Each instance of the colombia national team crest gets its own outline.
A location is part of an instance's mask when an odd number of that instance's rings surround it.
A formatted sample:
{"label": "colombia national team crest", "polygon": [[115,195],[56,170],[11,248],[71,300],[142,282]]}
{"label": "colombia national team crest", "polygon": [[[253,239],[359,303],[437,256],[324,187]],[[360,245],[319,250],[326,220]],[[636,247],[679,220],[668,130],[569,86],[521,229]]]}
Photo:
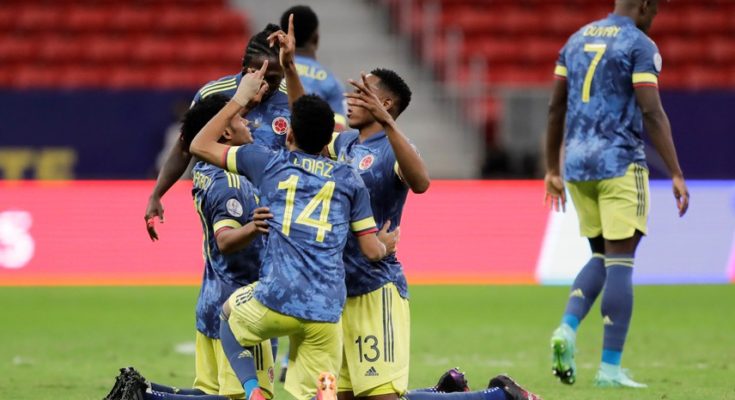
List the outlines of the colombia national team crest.
{"label": "colombia national team crest", "polygon": [[289,121],[284,117],[281,116],[276,118],[272,121],[272,128],[274,132],[278,135],[283,135],[287,133],[289,126]]}
{"label": "colombia national team crest", "polygon": [[371,154],[364,156],[360,161],[357,167],[361,170],[366,170],[371,167],[375,160],[375,157]]}

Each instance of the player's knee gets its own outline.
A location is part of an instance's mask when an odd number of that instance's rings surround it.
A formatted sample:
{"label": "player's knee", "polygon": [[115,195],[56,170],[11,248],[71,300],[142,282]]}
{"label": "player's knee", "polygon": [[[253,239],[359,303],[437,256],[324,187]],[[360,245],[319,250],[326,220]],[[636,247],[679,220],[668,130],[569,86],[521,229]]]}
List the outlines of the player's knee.
{"label": "player's knee", "polygon": [[224,321],[228,321],[231,311],[231,309],[229,305],[229,301],[224,301],[226,302],[222,305],[222,309],[221,316]]}

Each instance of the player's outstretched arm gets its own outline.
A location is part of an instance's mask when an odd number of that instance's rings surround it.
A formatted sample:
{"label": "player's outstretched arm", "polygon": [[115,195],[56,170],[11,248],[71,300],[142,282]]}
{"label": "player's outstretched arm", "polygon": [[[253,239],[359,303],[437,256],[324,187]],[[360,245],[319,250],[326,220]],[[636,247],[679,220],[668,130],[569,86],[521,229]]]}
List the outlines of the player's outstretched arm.
{"label": "player's outstretched arm", "polygon": [[662,105],[657,87],[653,86],[637,86],[635,90],[637,102],[642,112],[644,125],[652,143],[663,159],[672,178],[673,184],[673,190],[680,216],[683,216],[687,212],[689,201],[689,194],[678,159],[672,135],[670,123]]}
{"label": "player's outstretched arm", "polygon": [[242,112],[251,100],[267,89],[267,85],[263,80],[264,75],[268,65],[266,60],[260,70],[244,75],[232,100],[225,105],[202,129],[192,141],[190,148],[190,152],[205,161],[224,169],[227,169],[226,160],[226,154],[230,146],[218,142],[222,134],[228,126],[230,120],[236,115]]}
{"label": "player's outstretched arm", "polygon": [[426,192],[430,185],[430,179],[427,167],[420,156],[402,132],[394,119],[380,100],[371,85],[367,82],[366,75],[361,73],[361,82],[349,80],[350,84],[359,90],[354,93],[346,93],[347,101],[351,106],[361,107],[369,111],[383,127],[393,150],[399,166],[399,174],[413,192],[418,194]]}
{"label": "player's outstretched arm", "polygon": [[565,79],[557,79],[554,85],[548,109],[546,148],[546,166],[545,185],[546,189],[545,202],[554,210],[565,210],[566,196],[560,170],[561,158],[561,150],[563,138],[564,125],[567,111],[567,83]]}
{"label": "player's outstretched arm", "polygon": [[219,230],[215,233],[218,248],[224,254],[230,254],[243,249],[249,245],[259,234],[268,234],[268,227],[267,220],[272,219],[273,216],[267,207],[259,207],[254,210],[253,220],[242,227],[236,228],[232,228],[226,227]]}
{"label": "player's outstretched arm", "polygon": [[171,149],[165,162],[161,170],[158,175],[153,191],[149,197],[144,218],[146,223],[146,227],[150,238],[154,241],[159,239],[155,226],[155,218],[159,218],[162,223],[164,222],[164,208],[160,200],[164,195],[178,180],[184,173],[191,159],[191,155],[184,146],[182,141],[178,140]]}
{"label": "player's outstretched arm", "polygon": [[273,46],[276,41],[279,43],[279,58],[280,64],[284,71],[285,75],[289,107],[291,108],[294,102],[306,93],[298,75],[295,60],[295,46],[294,16],[290,13],[288,30],[287,34],[280,30],[271,34],[267,39],[271,47]]}

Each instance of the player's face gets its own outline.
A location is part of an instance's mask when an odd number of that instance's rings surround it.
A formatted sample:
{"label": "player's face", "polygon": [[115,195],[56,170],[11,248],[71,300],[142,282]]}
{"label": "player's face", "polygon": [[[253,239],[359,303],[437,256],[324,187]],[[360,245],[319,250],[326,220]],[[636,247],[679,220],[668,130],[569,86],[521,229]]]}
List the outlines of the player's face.
{"label": "player's face", "polygon": [[230,145],[235,146],[252,143],[253,141],[252,135],[250,130],[248,126],[249,122],[248,120],[239,115],[235,115],[230,121],[230,131],[232,132],[232,136],[230,140]]}
{"label": "player's face", "polygon": [[[364,108],[350,105],[348,100],[347,107],[347,121],[349,126],[354,129],[360,129],[374,122],[375,120],[371,113]],[[374,88],[375,93],[382,102],[387,98],[387,94],[378,86],[379,78],[373,75],[368,75],[366,78],[368,84]],[[355,88],[354,92],[358,93],[361,91]]]}
{"label": "player's face", "polygon": [[255,57],[251,62],[251,64],[246,67],[246,72],[254,72],[261,68],[263,63],[266,59],[270,62],[266,71],[264,79],[269,85],[268,91],[262,96],[266,99],[273,95],[279,88],[281,82],[284,78],[284,73],[277,58],[259,57]]}

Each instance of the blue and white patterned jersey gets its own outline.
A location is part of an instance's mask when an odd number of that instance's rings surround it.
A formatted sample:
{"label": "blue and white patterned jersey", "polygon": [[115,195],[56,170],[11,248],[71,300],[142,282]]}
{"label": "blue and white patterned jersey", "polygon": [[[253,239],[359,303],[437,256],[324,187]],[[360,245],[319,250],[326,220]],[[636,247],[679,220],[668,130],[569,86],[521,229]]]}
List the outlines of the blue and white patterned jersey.
{"label": "blue and white patterned jersey", "polygon": [[[290,110],[288,102],[288,97],[284,90],[280,89],[247,113],[246,117],[251,123],[249,127],[253,136],[254,143],[276,150],[284,147],[286,134],[290,124]],[[205,85],[195,95],[192,106],[202,99],[213,94],[220,94],[230,98],[234,95],[243,75],[243,73],[226,76]]]}
{"label": "blue and white patterned jersey", "polygon": [[[382,228],[386,221],[391,220],[391,231],[400,226],[401,218],[408,192],[408,186],[403,182],[398,174],[398,164],[385,132],[381,132],[360,143],[358,131],[340,133],[329,146],[330,156],[340,161],[345,162],[356,168],[370,193],[371,207],[378,227]],[[408,298],[407,282],[401,265],[394,253],[377,262],[371,262],[362,255],[356,238],[351,235],[346,246],[344,257],[348,297],[357,296],[371,292],[390,282],[394,283],[402,297]]]}
{"label": "blue and white patterned jersey", "polygon": [[634,86],[657,86],[662,60],[655,43],[627,17],[610,14],[607,18],[588,24],[572,35],[560,53],[555,72],[557,78],[566,79],[568,92],[565,139],[564,170],[565,179],[571,181],[585,181],[607,179],[624,175],[630,163],[645,165],[644,143],[642,139],[643,126],[642,115],[636,101]]}
{"label": "blue and white patterned jersey", "polygon": [[258,145],[230,147],[226,155],[227,170],[247,176],[258,188],[261,195],[261,205],[269,207],[274,218],[269,221],[270,230],[267,236],[260,279],[255,292],[256,298],[267,307],[284,314],[312,321],[337,322],[340,318],[346,297],[344,270],[342,256],[349,231],[358,234],[371,234],[377,231],[370,207],[370,200],[367,188],[353,168],[321,156],[283,150],[273,151]]}
{"label": "blue and white patterned jersey", "polygon": [[258,280],[263,244],[262,238],[257,238],[247,247],[234,253],[225,255],[219,252],[215,236],[217,231],[224,228],[237,228],[247,224],[253,209],[257,207],[257,198],[255,190],[251,183],[241,176],[227,172],[215,166],[199,161],[193,169],[193,186],[192,193],[203,231],[203,256],[205,263],[203,278],[196,308],[196,326],[198,331],[211,338],[219,338],[219,317],[221,306],[235,289]]}
{"label": "blue and white patterned jersey", "polygon": [[[346,106],[344,95],[344,87],[334,75],[317,61],[311,58],[297,55],[295,60],[297,71],[306,94],[315,94],[327,102],[335,113],[343,117],[344,119]],[[345,121],[341,121],[343,125]]]}

